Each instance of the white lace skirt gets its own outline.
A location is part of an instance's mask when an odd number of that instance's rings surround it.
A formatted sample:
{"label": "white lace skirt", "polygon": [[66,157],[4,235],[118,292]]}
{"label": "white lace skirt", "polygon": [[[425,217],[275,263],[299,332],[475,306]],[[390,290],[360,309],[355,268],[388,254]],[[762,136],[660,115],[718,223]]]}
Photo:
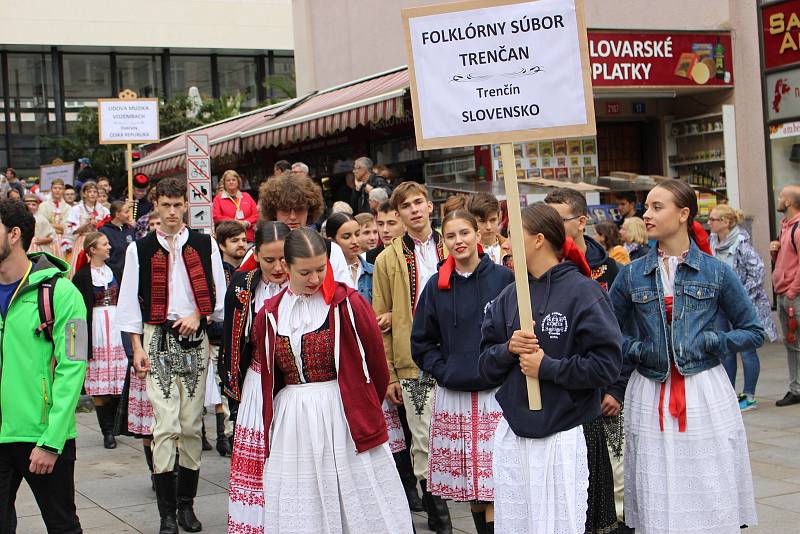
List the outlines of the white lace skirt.
{"label": "white lace skirt", "polygon": [[332,381],[287,386],[275,397],[273,422],[270,431],[270,456],[265,463],[264,476],[265,523],[271,534],[371,534],[386,533],[411,534],[412,523],[404,491],[387,443],[358,454],[347,425],[338,384]]}
{"label": "white lace skirt", "polygon": [[406,444],[402,426],[397,407],[390,403],[384,399],[382,407],[389,437],[389,442],[390,449],[393,454],[406,449]]}
{"label": "white lace skirt", "polygon": [[624,507],[626,524],[646,534],[662,534],[684,532],[695,534],[739,534],[741,524],[755,525],[757,520],[746,434],[735,393],[723,368],[719,366],[685,378],[686,416],[686,432],[678,432],[678,420],[669,413],[670,379],[666,383],[663,404],[664,431],[660,431],[659,416],[660,382],[648,379],[636,372],[630,377],[625,398],[625,423]]}
{"label": "white lace skirt", "polygon": [[104,395],[120,395],[123,389],[128,366],[128,360],[122,342],[120,330],[116,327],[114,321],[116,306],[93,307],[92,316],[92,358],[88,362],[85,380],[85,389],[87,394],[95,396]]}
{"label": "white lace skirt", "polygon": [[516,435],[503,417],[499,422],[495,435],[493,466],[495,493],[495,531],[504,534],[584,534],[587,512],[589,471],[586,444],[582,428],[578,427],[541,439],[522,438]]}
{"label": "white lace skirt", "polygon": [[128,431],[139,436],[152,436],[152,430],[154,423],[153,409],[146,392],[146,379],[138,378],[135,370],[131,367],[130,374],[129,394],[128,407]]}
{"label": "white lace skirt", "polygon": [[502,415],[502,410],[495,398],[496,389],[478,392],[460,392],[437,386],[435,390],[432,411],[429,445],[428,488],[432,494],[456,501],[478,501],[491,502],[494,498],[494,488],[492,470],[492,454],[494,446],[494,434]]}
{"label": "white lace skirt", "polygon": [[248,370],[244,382],[234,436],[234,441],[230,472],[229,489],[229,505],[228,534],[262,534],[264,530],[264,509],[263,472],[265,457],[265,447],[263,417],[263,398],[260,372],[251,366]]}

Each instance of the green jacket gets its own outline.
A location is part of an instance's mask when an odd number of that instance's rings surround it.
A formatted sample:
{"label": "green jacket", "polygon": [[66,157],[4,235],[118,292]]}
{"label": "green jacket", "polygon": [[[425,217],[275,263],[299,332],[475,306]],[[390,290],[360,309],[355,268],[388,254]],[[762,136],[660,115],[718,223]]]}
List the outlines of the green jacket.
{"label": "green jacket", "polygon": [[[63,261],[43,252],[28,255],[33,264],[28,277],[24,279],[10,303],[6,314],[0,320],[0,443],[27,442],[60,454],[66,440],[76,438],[75,410],[84,380],[87,365],[88,335],[86,325],[86,308],[81,294],[66,277],[70,267]],[[35,333],[40,324],[38,305],[38,285],[55,277],[65,277],[56,283],[53,295],[53,342]]]}

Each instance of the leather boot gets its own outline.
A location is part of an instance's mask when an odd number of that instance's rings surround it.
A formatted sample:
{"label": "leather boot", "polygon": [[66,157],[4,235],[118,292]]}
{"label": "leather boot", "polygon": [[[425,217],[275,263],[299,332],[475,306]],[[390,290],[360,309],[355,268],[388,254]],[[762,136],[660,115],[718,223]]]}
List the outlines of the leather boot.
{"label": "leather boot", "polygon": [[177,515],[178,523],[186,532],[200,532],[203,526],[197,518],[193,509],[193,502],[196,495],[199,479],[199,470],[191,470],[181,466],[179,470],[177,490],[177,506],[178,510]]}
{"label": "leather boot", "polygon": [[204,421],[203,419],[202,426],[202,430],[201,434],[202,442],[202,450],[205,451],[209,451],[213,449],[212,445],[211,445],[206,436],[206,430]]}
{"label": "leather boot", "polygon": [[421,480],[420,484],[423,490],[423,501],[428,517],[428,524],[429,528],[438,534],[452,534],[452,525],[448,507],[446,502],[442,498],[432,495],[427,489],[427,480]]}
{"label": "leather boot", "polygon": [[231,453],[231,449],[229,445],[229,441],[224,432],[225,430],[225,413],[216,413],[216,430],[217,434],[216,445],[216,449],[220,456],[229,456]]}
{"label": "leather boot", "polygon": [[493,521],[491,522],[486,522],[486,533],[489,534],[494,534],[494,523]]}
{"label": "leather boot", "polygon": [[155,477],[153,473],[154,468],[153,467],[153,459],[152,450],[151,446],[143,446],[143,449],[146,462],[150,472],[152,490],[155,491],[156,487],[155,486]]}
{"label": "leather boot", "polygon": [[161,519],[160,524],[159,534],[178,534],[178,525],[176,519],[176,511],[177,507],[175,478],[172,472],[154,474],[154,479],[156,490],[157,502],[159,513]]}
{"label": "leather boot", "polygon": [[117,445],[113,432],[114,420],[116,413],[115,405],[109,403],[95,407],[96,414],[103,438],[103,444],[106,449],[115,449]]}
{"label": "leather boot", "polygon": [[477,534],[487,534],[487,529],[486,514],[484,510],[480,512],[472,512],[473,519],[476,529]]}
{"label": "leather boot", "polygon": [[407,449],[393,454],[394,460],[403,485],[410,510],[414,512],[420,512],[424,511],[424,507],[417,490],[417,480],[414,474],[409,453]]}

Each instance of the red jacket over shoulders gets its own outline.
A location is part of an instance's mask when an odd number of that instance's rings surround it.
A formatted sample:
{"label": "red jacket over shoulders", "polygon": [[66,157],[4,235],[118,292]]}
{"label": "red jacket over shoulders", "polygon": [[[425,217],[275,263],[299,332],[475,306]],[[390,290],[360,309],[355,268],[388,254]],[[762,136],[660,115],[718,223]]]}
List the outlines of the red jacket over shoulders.
{"label": "red jacket over shoulders", "polygon": [[[339,336],[340,348],[340,363],[337,377],[349,430],[359,453],[366,451],[388,441],[388,436],[382,406],[389,382],[389,374],[380,330],[370,304],[354,289],[337,282],[329,313],[329,323],[334,336]],[[275,396],[285,385],[280,369],[276,369],[274,356],[275,332],[273,325],[277,325],[279,303],[286,293],[285,289],[267,302],[256,317],[252,331],[254,358],[259,358],[261,369],[266,456],[270,454],[269,436],[273,415],[273,401]],[[348,303],[355,321],[355,328],[351,321]],[[335,330],[337,311],[340,331]],[[359,347],[359,339],[364,351],[363,358]]]}

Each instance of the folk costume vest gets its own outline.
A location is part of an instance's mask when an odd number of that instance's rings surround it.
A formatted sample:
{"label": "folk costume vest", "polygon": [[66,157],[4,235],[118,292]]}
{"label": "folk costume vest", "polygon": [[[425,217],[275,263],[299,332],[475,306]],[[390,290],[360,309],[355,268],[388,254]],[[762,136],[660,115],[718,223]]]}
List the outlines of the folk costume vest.
{"label": "folk costume vest", "polygon": [[[139,264],[139,299],[142,311],[143,322],[147,324],[164,324],[167,320],[169,301],[169,270],[170,264],[169,251],[162,247],[158,240],[156,232],[151,232],[136,242]],[[209,316],[214,312],[216,296],[214,292],[214,285],[211,260],[212,246],[210,237],[188,229],[188,238],[181,251],[197,308],[201,316]]]}

